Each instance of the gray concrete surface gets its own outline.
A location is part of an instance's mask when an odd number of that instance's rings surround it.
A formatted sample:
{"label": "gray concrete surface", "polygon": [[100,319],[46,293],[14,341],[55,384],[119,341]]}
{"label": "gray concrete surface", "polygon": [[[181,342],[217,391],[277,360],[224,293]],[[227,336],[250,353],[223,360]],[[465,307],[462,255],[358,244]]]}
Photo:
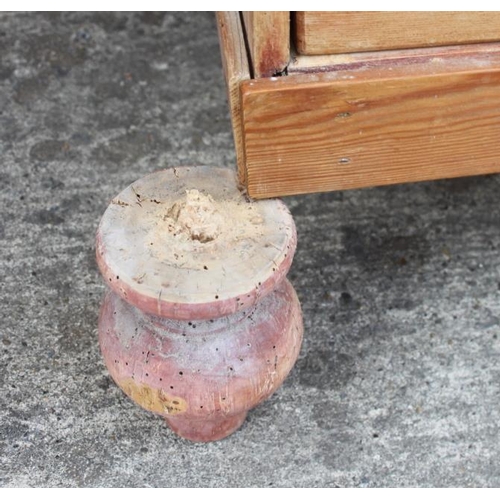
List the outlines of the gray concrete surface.
{"label": "gray concrete surface", "polygon": [[96,327],[99,305],[105,289],[94,260],[94,231],[109,200],[133,180],[159,167],[195,164],[234,167],[235,161],[214,17],[212,13],[124,14],[78,13],[56,14],[0,14],[0,190],[0,485],[4,487],[35,486],[255,487],[500,486],[500,231],[500,176],[490,176],[286,198],[298,225],[299,247],[290,276],[303,303],[305,339],[299,361],[283,387],[267,402],[253,411],[243,428],[227,440],[209,444],[192,444],[173,435],[160,419],[132,404],[109,379],[98,350]]}

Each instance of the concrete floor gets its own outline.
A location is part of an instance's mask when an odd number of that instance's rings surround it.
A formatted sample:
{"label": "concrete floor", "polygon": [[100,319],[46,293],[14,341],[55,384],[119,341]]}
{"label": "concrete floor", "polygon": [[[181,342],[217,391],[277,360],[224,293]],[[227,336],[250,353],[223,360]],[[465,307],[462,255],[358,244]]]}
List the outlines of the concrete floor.
{"label": "concrete floor", "polygon": [[96,334],[98,309],[105,289],[94,260],[94,232],[109,200],[138,177],[162,167],[198,164],[234,167],[235,159],[213,13],[119,14],[94,13],[4,14],[0,14],[0,210],[0,486],[261,487],[500,486],[500,176],[490,176],[286,198],[298,226],[299,246],[290,276],[303,304],[305,338],[299,361],[282,388],[268,401],[253,411],[244,426],[229,439],[209,444],[192,444],[177,437],[157,418],[131,403],[109,378],[100,356]]}

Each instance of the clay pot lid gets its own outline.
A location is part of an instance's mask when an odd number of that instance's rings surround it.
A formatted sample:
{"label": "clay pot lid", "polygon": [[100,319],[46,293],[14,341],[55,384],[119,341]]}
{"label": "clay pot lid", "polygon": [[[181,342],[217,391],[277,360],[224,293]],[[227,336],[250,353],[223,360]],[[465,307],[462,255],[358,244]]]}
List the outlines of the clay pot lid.
{"label": "clay pot lid", "polygon": [[104,214],[98,229],[96,249],[98,265],[109,286],[125,300],[147,313],[174,319],[211,319],[227,315],[248,307],[273,290],[288,272],[296,246],[296,229],[290,212],[280,199],[251,201],[238,190],[235,171],[227,169],[201,166],[174,168],[153,173],[135,182],[114,198]]}

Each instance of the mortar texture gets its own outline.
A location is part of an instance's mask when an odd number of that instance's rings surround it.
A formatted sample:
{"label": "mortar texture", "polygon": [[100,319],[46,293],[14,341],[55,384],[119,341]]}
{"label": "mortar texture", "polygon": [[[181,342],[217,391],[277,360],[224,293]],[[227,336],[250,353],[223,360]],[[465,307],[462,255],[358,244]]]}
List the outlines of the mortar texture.
{"label": "mortar texture", "polygon": [[99,352],[96,329],[98,313],[105,287],[95,264],[94,234],[109,200],[132,182],[156,169],[184,165],[235,166],[235,157],[213,13],[1,13],[0,18],[0,210],[0,486],[105,487],[263,487],[500,486],[500,176],[488,176],[303,196],[284,199],[294,215],[299,235],[298,250],[289,276],[302,302],[305,327],[304,344],[297,364],[280,391],[252,412],[241,429],[225,441],[195,445],[175,436],[161,419],[136,406],[111,382]]}

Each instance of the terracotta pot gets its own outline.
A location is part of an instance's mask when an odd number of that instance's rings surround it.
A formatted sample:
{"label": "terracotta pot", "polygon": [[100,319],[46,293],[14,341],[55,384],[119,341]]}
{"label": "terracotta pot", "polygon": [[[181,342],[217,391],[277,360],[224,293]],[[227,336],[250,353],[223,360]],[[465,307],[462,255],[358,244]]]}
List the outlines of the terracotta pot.
{"label": "terracotta pot", "polygon": [[165,417],[170,427],[181,436],[196,441],[210,441],[226,437],[243,423],[247,411],[271,395],[281,384],[293,366],[299,353],[303,329],[299,302],[291,284],[285,278],[296,248],[296,232],[291,216],[283,203],[277,200],[252,202],[239,193],[234,173],[228,170],[203,167],[187,167],[157,172],[133,184],[114,199],[102,219],[97,235],[97,260],[102,273],[111,289],[104,300],[99,321],[99,336],[102,353],[111,376],[127,395],[144,408]]}

